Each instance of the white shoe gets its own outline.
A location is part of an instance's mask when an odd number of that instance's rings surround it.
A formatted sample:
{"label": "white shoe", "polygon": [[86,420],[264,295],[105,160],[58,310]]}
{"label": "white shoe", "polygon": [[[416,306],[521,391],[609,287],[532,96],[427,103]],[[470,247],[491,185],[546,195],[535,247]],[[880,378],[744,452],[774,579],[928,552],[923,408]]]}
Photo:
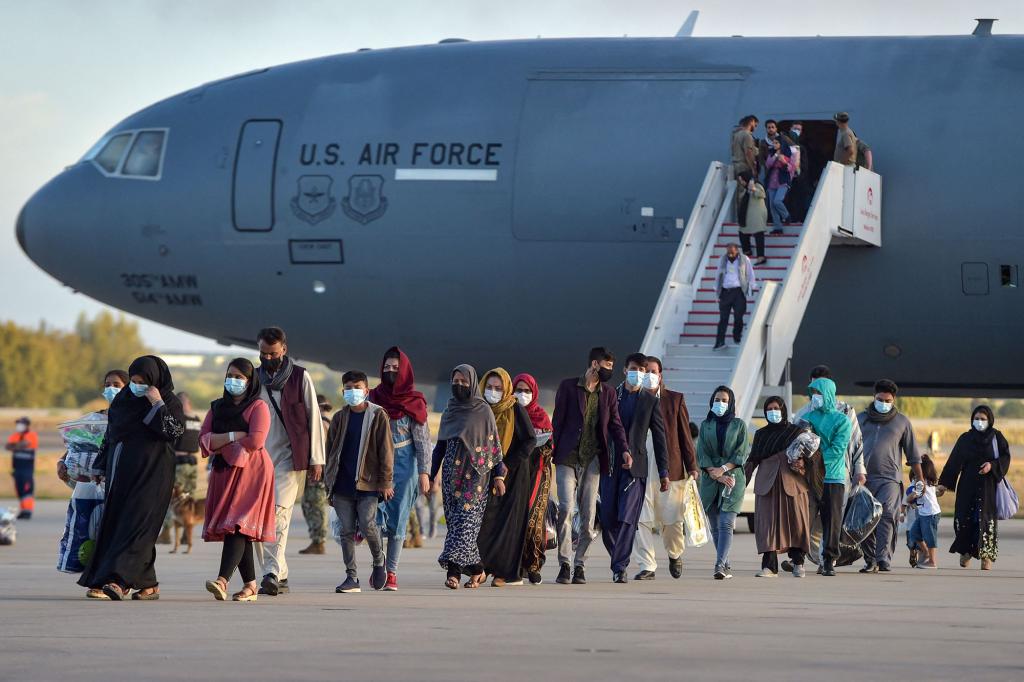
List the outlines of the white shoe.
{"label": "white shoe", "polygon": [[764,578],[773,578],[777,577],[777,573],[768,568],[764,568],[755,574],[755,577]]}

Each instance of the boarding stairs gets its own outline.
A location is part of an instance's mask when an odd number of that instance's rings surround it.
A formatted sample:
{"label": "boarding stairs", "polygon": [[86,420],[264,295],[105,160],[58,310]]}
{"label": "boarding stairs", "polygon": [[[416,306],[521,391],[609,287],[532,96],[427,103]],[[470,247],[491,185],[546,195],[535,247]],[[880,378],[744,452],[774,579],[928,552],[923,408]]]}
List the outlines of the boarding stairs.
{"label": "boarding stairs", "polygon": [[733,206],[736,187],[727,164],[714,161],[710,166],[675,255],[644,340],[641,352],[663,358],[663,385],[684,394],[692,417],[698,423],[705,418],[713,390],[720,385],[730,386],[736,394],[737,416],[749,422],[764,396],[778,394],[791,401],[792,392],[789,371],[793,345],[826,254],[832,246],[881,246],[880,204],[881,178],[869,170],[829,163],[824,170],[803,224],[786,227],[782,236],[766,234],[766,264],[754,267],[757,282],[753,298],[748,299],[742,340],[738,346],[732,342],[732,319],[726,332],[727,348],[713,351],[719,315],[715,284],[718,265],[728,243],[740,242]]}

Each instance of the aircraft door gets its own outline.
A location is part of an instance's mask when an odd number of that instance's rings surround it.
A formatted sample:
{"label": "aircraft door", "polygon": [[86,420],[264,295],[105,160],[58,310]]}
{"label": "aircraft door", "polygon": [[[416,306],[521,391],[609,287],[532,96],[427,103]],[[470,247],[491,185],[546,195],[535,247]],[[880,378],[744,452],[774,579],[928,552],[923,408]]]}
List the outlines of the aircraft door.
{"label": "aircraft door", "polygon": [[271,231],[274,224],[274,182],[277,153],[282,121],[253,119],[245,122],[241,128],[235,160],[232,199],[232,216],[235,229],[242,231]]}

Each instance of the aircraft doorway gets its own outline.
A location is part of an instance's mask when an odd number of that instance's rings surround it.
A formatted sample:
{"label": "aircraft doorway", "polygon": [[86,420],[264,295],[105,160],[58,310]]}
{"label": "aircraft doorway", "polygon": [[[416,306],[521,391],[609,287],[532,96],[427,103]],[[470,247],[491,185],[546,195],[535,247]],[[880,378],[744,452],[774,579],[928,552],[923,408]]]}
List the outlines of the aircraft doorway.
{"label": "aircraft doorway", "polygon": [[282,123],[278,120],[254,120],[247,121],[242,127],[235,158],[232,198],[232,216],[235,229],[242,231],[271,231],[274,224],[274,182],[278,144]]}
{"label": "aircraft doorway", "polygon": [[794,182],[785,202],[795,220],[802,221],[815,191],[825,165],[833,159],[837,128],[834,120],[780,119],[778,125],[780,132],[789,137],[794,124],[798,122],[802,125],[802,133],[792,141],[800,147],[800,174]]}

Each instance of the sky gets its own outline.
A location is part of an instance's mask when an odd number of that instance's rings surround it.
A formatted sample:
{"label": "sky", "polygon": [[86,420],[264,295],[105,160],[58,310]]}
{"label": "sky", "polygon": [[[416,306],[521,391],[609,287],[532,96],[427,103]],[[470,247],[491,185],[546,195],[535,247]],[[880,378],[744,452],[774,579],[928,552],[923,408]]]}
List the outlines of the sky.
{"label": "sky", "polygon": [[[854,2],[779,3],[777,12],[765,1],[694,2],[659,0],[518,0],[514,2],[486,0],[306,1],[300,4],[267,0],[31,0],[0,0],[0,138],[0,319],[33,326],[44,320],[51,327],[70,328],[81,311],[92,315],[106,307],[64,287],[34,265],[19,249],[13,232],[17,212],[33,191],[76,160],[118,121],[153,102],[211,80],[252,69],[368,47],[376,48],[431,43],[450,36],[475,40],[550,37],[674,35],[691,10],[701,10],[694,36],[848,35],[926,35],[971,33],[975,17],[996,17],[995,33],[1024,34],[1024,3],[1019,0],[861,0]],[[159,351],[209,351],[221,349],[212,341],[140,319],[143,340]]]}

